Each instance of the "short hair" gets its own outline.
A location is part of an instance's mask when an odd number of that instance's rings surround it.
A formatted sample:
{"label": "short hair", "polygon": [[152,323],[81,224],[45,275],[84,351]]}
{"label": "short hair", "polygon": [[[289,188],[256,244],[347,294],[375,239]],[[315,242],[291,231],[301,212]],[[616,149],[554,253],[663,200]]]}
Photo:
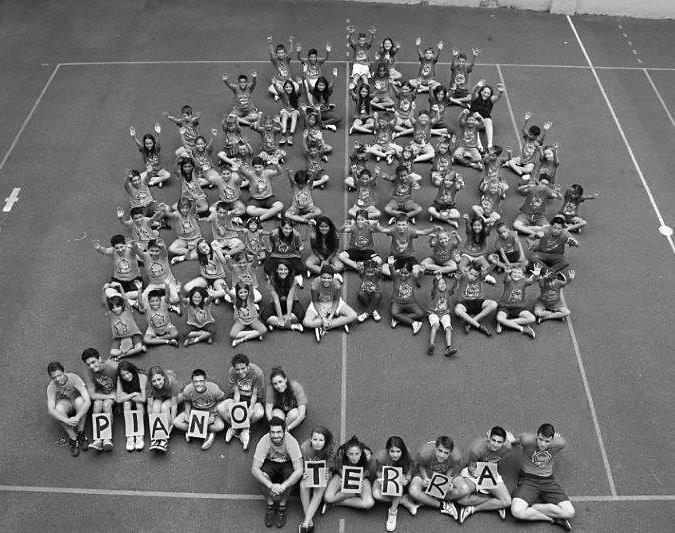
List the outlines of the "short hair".
{"label": "short hair", "polygon": [[503,221],[498,222],[496,226],[497,230],[498,229],[502,227],[508,227],[507,223],[502,220]]}
{"label": "short hair", "polygon": [[458,54],[458,58],[466,60],[467,58],[467,57],[466,53],[462,52]]}
{"label": "short hair", "polygon": [[281,50],[285,51],[286,49],[284,44],[278,44],[275,49],[277,52]]}
{"label": "short hair", "polygon": [[206,378],[206,373],[203,369],[199,368],[195,369],[194,369],[191,374],[191,379],[193,379],[196,377],[202,376],[202,377]]}
{"label": "short hair", "polygon": [[65,370],[63,366],[60,362],[56,361],[51,361],[47,366],[47,372],[50,377],[53,372],[58,371],[64,372]]}
{"label": "short hair", "polygon": [[533,137],[537,137],[540,135],[541,131],[541,130],[538,126],[534,125],[531,125],[528,130],[528,134]]}
{"label": "short hair", "polygon": [[147,296],[148,300],[152,298],[156,298],[156,297],[160,298],[164,295],[162,290],[160,289],[154,289],[150,291],[149,292]]}
{"label": "short hair", "polygon": [[253,166],[260,165],[264,166],[264,161],[261,157],[257,156],[252,158],[251,165]]}
{"label": "short hair", "polygon": [[408,222],[408,218],[406,214],[402,213],[399,213],[396,217],[396,223],[404,221]]}
{"label": "short hair", "polygon": [[330,264],[324,263],[321,268],[320,271],[320,275],[327,274],[334,275],[335,271],[334,267]]}
{"label": "short hair", "polygon": [[552,438],[555,434],[555,429],[553,425],[549,423],[544,423],[538,428],[537,433],[538,434],[546,438]]}
{"label": "short hair", "polygon": [[249,80],[248,79],[248,77],[244,74],[240,74],[238,77],[238,81],[244,80],[245,81]]}
{"label": "short hair", "polygon": [[269,422],[269,426],[270,428],[274,426],[281,426],[283,431],[285,431],[286,427],[285,420],[279,417],[275,416],[271,418]]}
{"label": "short hair", "polygon": [[553,217],[550,223],[552,225],[557,223],[563,226],[565,225],[565,218],[562,216],[557,215]]}
{"label": "short hair", "polygon": [[125,239],[124,235],[118,234],[111,236],[110,243],[112,246],[116,246],[118,244],[125,244]]}
{"label": "short hair", "polygon": [[452,452],[454,448],[454,443],[453,439],[448,436],[444,435],[441,435],[436,439],[435,443],[435,447],[442,446]]}
{"label": "short hair", "polygon": [[317,49],[313,48],[312,48],[308,50],[308,56],[315,55],[317,55],[318,54]]}
{"label": "short hair", "polygon": [[89,358],[94,358],[99,359],[101,358],[101,354],[94,348],[89,347],[89,348],[84,349],[81,355],[81,358],[82,362],[86,362]]}
{"label": "short hair", "polygon": [[506,432],[503,427],[498,426],[494,426],[490,431],[490,437],[495,436],[501,437],[502,439],[506,440]]}
{"label": "short hair", "polygon": [[249,365],[250,361],[247,355],[242,353],[237,353],[232,357],[231,361],[231,365],[233,368],[238,364],[240,364]]}
{"label": "short hair", "polygon": [[130,216],[132,217],[139,214],[144,216],[145,214],[145,208],[141,207],[134,207],[130,209]]}
{"label": "short hair", "polygon": [[183,105],[181,109],[181,113],[190,114],[192,114],[192,109],[191,105]]}
{"label": "short hair", "polygon": [[141,175],[140,171],[136,169],[131,169],[129,172],[130,177],[134,177],[136,176],[140,177]]}

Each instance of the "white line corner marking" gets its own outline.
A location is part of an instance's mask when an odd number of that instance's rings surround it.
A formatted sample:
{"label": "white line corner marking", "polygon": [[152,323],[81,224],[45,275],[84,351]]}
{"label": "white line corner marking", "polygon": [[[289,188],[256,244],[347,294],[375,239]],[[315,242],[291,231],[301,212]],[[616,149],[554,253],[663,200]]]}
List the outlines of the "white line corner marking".
{"label": "white line corner marking", "polygon": [[19,199],[19,193],[22,188],[15,187],[7,198],[5,198],[5,202],[3,212],[10,212],[13,206]]}

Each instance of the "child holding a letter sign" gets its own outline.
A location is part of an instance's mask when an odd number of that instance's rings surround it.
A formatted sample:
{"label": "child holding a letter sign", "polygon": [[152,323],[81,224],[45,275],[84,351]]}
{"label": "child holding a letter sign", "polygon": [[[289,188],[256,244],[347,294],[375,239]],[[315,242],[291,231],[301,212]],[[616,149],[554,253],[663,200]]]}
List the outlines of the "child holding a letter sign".
{"label": "child holding a letter sign", "polygon": [[[144,372],[129,361],[121,361],[118,366],[117,373],[117,381],[116,390],[117,392],[116,403],[122,403],[124,412],[135,410],[136,416],[142,420],[144,419],[146,398],[147,377]],[[127,451],[142,450],[144,446],[144,440],[142,435],[137,436],[127,436],[126,441],[126,447]]]}
{"label": "child holding a letter sign", "polygon": [[413,472],[413,460],[402,438],[398,436],[391,436],[386,442],[384,449],[378,451],[374,457],[375,470],[374,474],[376,478],[372,486],[374,500],[390,503],[386,525],[386,531],[390,532],[396,529],[398,507],[400,503],[411,512],[416,512],[417,506],[406,493],[409,486]]}
{"label": "child holding a letter sign", "polygon": [[[170,370],[165,370],[159,366],[153,366],[148,370],[147,399],[147,406],[149,415],[162,414],[166,416],[166,430],[169,435],[173,426],[173,422],[177,415],[178,395],[181,391],[174,372]],[[153,433],[152,420],[150,431],[151,438],[150,449],[166,453],[168,444],[168,439],[164,438],[160,439],[152,439]]]}
{"label": "child holding a letter sign", "polygon": [[458,518],[458,510],[453,502],[471,493],[471,489],[465,480],[459,476],[461,461],[461,452],[456,448],[452,439],[446,436],[440,436],[434,441],[430,441],[423,445],[416,458],[417,472],[412,479],[409,491],[411,497],[421,505],[426,505],[440,510],[441,513],[451,515],[456,521]]}
{"label": "child holding a letter sign", "polygon": [[370,479],[371,475],[371,450],[354,435],[338,449],[332,469],[333,475],[329,482],[324,495],[324,506],[322,513],[326,511],[326,504],[336,504],[364,510],[372,508],[374,504]]}
{"label": "child holding a letter sign", "polygon": [[304,459],[305,469],[300,485],[300,495],[304,516],[299,528],[299,533],[307,533],[313,530],[313,518],[321,504],[331,474],[328,465],[334,460],[333,434],[326,428],[322,426],[317,426],[311,430],[311,437],[301,444],[301,451]]}

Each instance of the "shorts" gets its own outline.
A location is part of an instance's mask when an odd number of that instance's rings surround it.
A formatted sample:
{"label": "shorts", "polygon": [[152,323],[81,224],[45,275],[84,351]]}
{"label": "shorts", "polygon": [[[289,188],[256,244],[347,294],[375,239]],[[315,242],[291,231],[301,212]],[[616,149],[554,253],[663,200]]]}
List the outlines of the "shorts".
{"label": "shorts", "polygon": [[218,200],[221,202],[226,204],[227,211],[232,211],[236,213],[240,213],[243,214],[245,210],[245,204],[239,199],[227,201],[223,200]]}
{"label": "shorts", "polygon": [[455,202],[447,203],[441,203],[434,201],[432,205],[436,210],[440,212],[443,211],[448,211],[455,208]]}
{"label": "shorts", "polygon": [[115,282],[120,284],[125,292],[130,292],[139,290],[135,283],[136,281],[140,282],[142,287],[143,282],[142,278],[139,276],[131,280],[127,281],[112,277],[110,280],[111,282]]}
{"label": "shorts", "polygon": [[[318,318],[322,317],[325,318],[327,317],[327,314],[323,314],[319,312],[319,311],[315,306],[313,302],[309,304],[309,305],[305,316],[313,314]],[[346,304],[342,298],[340,298],[336,309],[332,316],[336,317],[341,316],[342,310]]]}
{"label": "shorts", "polygon": [[172,324],[159,328],[155,328],[154,326],[148,325],[146,330],[145,335],[148,335],[160,338],[168,335],[173,333],[177,333],[176,327]]}
{"label": "shorts", "polygon": [[202,326],[196,326],[191,324],[187,324],[188,332],[207,332],[213,335],[216,333],[215,328],[215,323],[211,322]]}
{"label": "shorts", "polygon": [[466,89],[462,88],[457,88],[452,91],[451,92],[450,96],[454,98],[464,98],[468,96],[470,92]]}
{"label": "shorts", "polygon": [[579,223],[582,219],[582,218],[575,214],[576,215],[572,215],[561,213],[559,213],[555,216],[562,216],[565,220],[565,224],[569,225]]}
{"label": "shorts", "polygon": [[270,209],[275,202],[275,195],[270,196],[265,198],[260,199],[254,198],[250,198],[249,202],[249,206],[251,206],[266,209]]}
{"label": "shorts", "polygon": [[391,202],[396,204],[394,208],[395,210],[407,213],[414,210],[418,207],[412,200],[408,200],[402,203],[398,203],[395,199]]}
{"label": "shorts", "polygon": [[506,319],[514,319],[519,317],[521,312],[528,310],[524,307],[516,306],[515,307],[509,306],[503,306],[499,305],[497,309],[497,313],[502,312],[506,313]]}
{"label": "shorts", "polygon": [[527,214],[520,211],[514,222],[520,222],[526,225],[533,226],[541,226],[548,225],[548,221],[544,213]]}
{"label": "shorts", "polygon": [[314,204],[308,205],[310,206],[305,206],[301,207],[293,204],[287,209],[286,213],[297,216],[302,216],[314,212],[315,208]]}
{"label": "shorts", "polygon": [[360,249],[350,248],[346,250],[346,252],[351,260],[355,262],[363,262],[370,259],[375,254],[375,250],[369,249],[362,250]]}
{"label": "shorts", "polygon": [[260,470],[267,475],[272,483],[276,483],[281,484],[292,475],[294,471],[292,462],[290,461],[280,462],[272,461],[266,458]]}
{"label": "shorts", "polygon": [[481,161],[481,155],[479,149],[476,147],[465,147],[461,146],[456,149],[453,155],[457,159],[462,159],[466,156],[474,160]]}
{"label": "shorts", "polygon": [[467,314],[472,315],[477,315],[482,311],[483,307],[482,306],[486,299],[482,299],[465,300],[461,300],[457,303],[462,305],[466,308]]}
{"label": "shorts", "polygon": [[569,309],[559,300],[558,302],[545,302],[538,298],[535,302],[535,309],[539,307],[544,310],[552,312],[561,312],[568,313]]}
{"label": "shorts", "polygon": [[369,69],[369,65],[357,63],[352,64],[351,78],[366,76],[367,78],[371,78],[371,73]]}
{"label": "shorts", "polygon": [[439,326],[437,325],[441,324],[445,330],[449,328],[452,329],[451,320],[449,313],[445,313],[440,316],[440,318],[438,314],[431,312],[428,316],[428,320],[431,327]]}
{"label": "shorts", "polygon": [[240,248],[244,246],[244,243],[240,239],[236,237],[231,237],[233,238],[228,238],[220,240],[214,240],[213,243],[217,244],[221,248],[227,251],[237,248]]}
{"label": "shorts", "polygon": [[539,502],[554,504],[569,500],[569,498],[553,477],[544,477],[536,476],[524,473],[521,473],[517,486],[512,496],[524,500],[530,505]]}
{"label": "shorts", "polygon": [[[468,467],[465,467],[460,474],[461,477],[469,481],[473,484],[474,488],[474,492],[481,494],[490,494],[489,490],[482,489],[478,489],[478,479],[470,474]],[[498,474],[495,480],[497,484],[504,484],[503,479],[499,473]]]}

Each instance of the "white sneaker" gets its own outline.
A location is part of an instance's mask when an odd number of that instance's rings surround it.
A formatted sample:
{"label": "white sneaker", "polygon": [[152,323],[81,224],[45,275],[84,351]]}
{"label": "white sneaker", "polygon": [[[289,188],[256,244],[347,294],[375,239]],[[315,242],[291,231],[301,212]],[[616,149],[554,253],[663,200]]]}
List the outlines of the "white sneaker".
{"label": "white sneaker", "polygon": [[344,281],[342,275],[339,273],[335,273],[333,278],[341,283],[345,282]]}
{"label": "white sneaker", "polygon": [[412,324],[412,327],[413,335],[415,335],[421,330],[423,323],[418,321],[414,321]]}
{"label": "white sneaker", "polygon": [[381,320],[381,316],[377,310],[375,310],[372,312],[372,316],[375,321],[378,322]]}
{"label": "white sneaker", "polygon": [[239,440],[241,441],[244,452],[245,451],[247,450],[249,445],[250,439],[250,430],[248,429],[243,429],[239,435]]}
{"label": "white sneaker", "polygon": [[302,289],[304,285],[304,277],[301,275],[296,275],[295,278],[296,284],[297,282],[298,287]]}
{"label": "white sneaker", "polygon": [[365,312],[357,316],[357,321],[362,323],[363,322],[369,317],[369,314]]}
{"label": "white sneaker", "polygon": [[214,432],[210,432],[207,438],[204,442],[201,447],[202,450],[208,450],[212,445],[215,439],[215,434]]}
{"label": "white sneaker", "polygon": [[144,438],[141,436],[135,438],[135,449],[138,451],[142,450],[144,447]]}
{"label": "white sneaker", "polygon": [[498,510],[498,513],[501,520],[506,520],[506,509],[503,508]]}
{"label": "white sneaker", "polygon": [[395,318],[391,318],[391,327],[394,328],[398,325],[399,322]]}
{"label": "white sneaker", "polygon": [[387,532],[391,532],[395,531],[397,523],[397,512],[393,512],[393,514],[390,510],[388,513],[388,517],[386,523],[386,530]]}
{"label": "white sneaker", "polygon": [[322,328],[318,327],[314,329],[315,333],[316,342],[319,343],[321,342],[322,334],[321,329]]}
{"label": "white sneaker", "polygon": [[495,285],[496,284],[496,280],[493,276],[488,274],[484,278],[485,282],[491,285]]}
{"label": "white sneaker", "polygon": [[461,508],[459,516],[459,524],[463,524],[466,520],[470,516],[475,512],[475,508],[472,506],[466,506]]}
{"label": "white sneaker", "polygon": [[291,323],[290,329],[295,331],[302,332],[304,331],[304,328],[302,324],[300,323],[293,323],[292,325]]}
{"label": "white sneaker", "polygon": [[135,438],[133,437],[127,437],[126,440],[126,450],[130,452],[134,451],[135,449]]}
{"label": "white sneaker", "polygon": [[227,429],[225,436],[225,442],[227,443],[231,442],[231,441],[235,434],[235,430],[231,427]]}
{"label": "white sneaker", "polygon": [[453,502],[443,501],[439,511],[443,514],[446,514],[452,517],[453,519],[458,520],[458,512],[456,507]]}
{"label": "white sneaker", "polygon": [[346,323],[343,327],[344,331],[348,334],[350,330],[348,325]]}
{"label": "white sneaker", "polygon": [[388,222],[388,225],[392,225],[396,221],[396,217],[391,217]]}

